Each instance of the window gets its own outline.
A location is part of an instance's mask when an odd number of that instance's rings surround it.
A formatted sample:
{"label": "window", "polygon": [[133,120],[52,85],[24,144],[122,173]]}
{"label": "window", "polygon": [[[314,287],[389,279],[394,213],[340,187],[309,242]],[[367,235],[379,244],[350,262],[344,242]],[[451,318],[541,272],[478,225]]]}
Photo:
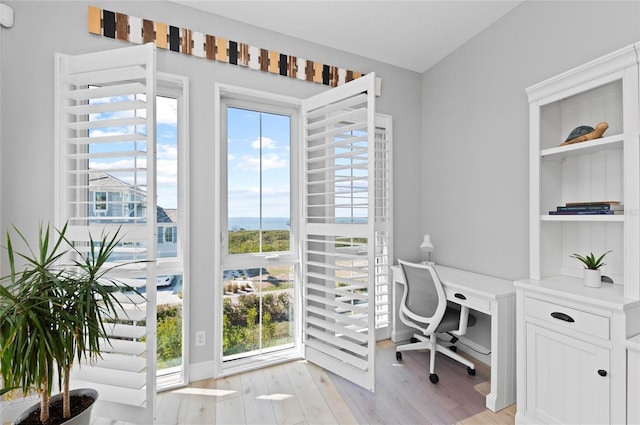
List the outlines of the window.
{"label": "window", "polygon": [[290,174],[290,146],[291,116],[227,106],[227,189],[228,255],[240,254],[290,251],[290,221],[291,217]]}
{"label": "window", "polygon": [[[184,92],[169,81],[159,80],[156,101],[157,118],[156,127],[156,166],[157,196],[156,215],[157,237],[156,241],[157,271],[156,285],[157,291],[157,322],[156,335],[158,388],[185,382],[183,346],[183,293],[184,289],[183,260],[177,237],[177,227],[185,225],[179,219],[181,202],[179,196],[184,189],[181,180],[185,175],[180,168],[185,142],[181,127],[184,119]],[[97,142],[89,147],[90,153],[94,153],[96,158],[89,162],[89,169],[92,173],[89,183],[89,188],[97,186],[103,190],[93,191],[93,209],[96,219],[104,223],[118,223],[141,219],[146,220],[146,187],[140,173],[133,173],[129,171],[135,165],[144,168],[145,162],[134,158],[119,163],[114,159],[105,160],[101,154],[107,148]],[[144,255],[145,248],[136,247],[127,254],[119,254],[124,259],[132,259],[139,255]],[[103,112],[100,117],[92,116],[90,121],[116,119],[118,115],[112,112]],[[91,104],[104,104],[120,100],[135,100],[133,96],[129,99],[122,99],[114,97],[92,100]],[[90,130],[89,138],[99,138],[102,133]],[[140,289],[144,295],[146,288],[139,277]],[[112,132],[125,132],[121,128],[113,127]],[[115,167],[116,162],[122,170]]]}
{"label": "window", "polygon": [[157,256],[157,360],[158,389],[165,388],[186,383],[188,379],[186,367],[187,351],[184,343],[189,328],[186,318],[188,295],[188,277],[184,265],[187,258],[186,244],[178,238],[179,234],[187,235],[188,224],[185,212],[188,204],[187,177],[188,133],[187,128],[188,83],[186,79],[158,75],[157,116],[157,153],[156,164],[157,186],[157,233],[158,237]]}
{"label": "window", "polygon": [[226,371],[238,367],[267,363],[275,357],[295,353],[296,342],[295,303],[297,289],[298,255],[294,247],[297,225],[297,208],[293,201],[296,186],[293,176],[299,168],[295,168],[297,127],[297,109],[294,103],[276,105],[267,97],[254,96],[248,97],[226,93],[221,102],[222,128],[220,163],[223,244],[221,251],[221,286],[219,290],[222,307],[220,348],[222,353],[219,367]]}
{"label": "window", "polygon": [[100,192],[94,192],[94,210],[99,213],[100,212],[106,212],[107,208],[107,193],[102,191],[98,191]]}
{"label": "window", "polygon": [[175,242],[174,237],[174,227],[165,227],[164,232],[164,242],[170,243],[174,243]]}

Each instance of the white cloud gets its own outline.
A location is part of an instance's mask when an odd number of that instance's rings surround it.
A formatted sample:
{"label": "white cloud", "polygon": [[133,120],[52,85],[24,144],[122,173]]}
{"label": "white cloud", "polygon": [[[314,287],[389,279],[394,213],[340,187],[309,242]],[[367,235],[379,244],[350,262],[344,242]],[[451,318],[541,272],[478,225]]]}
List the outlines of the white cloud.
{"label": "white cloud", "polygon": [[[122,169],[129,169],[133,167],[134,163],[132,159],[120,159],[122,160],[110,161],[94,161],[90,162],[89,168],[93,170],[100,170],[109,169],[113,170]],[[146,165],[146,158],[138,158],[137,166],[144,168]]]}
{"label": "white cloud", "polygon": [[177,169],[175,160],[167,160],[157,159],[156,164],[156,179],[158,185],[164,185],[171,184],[175,185],[177,181]]}
{"label": "white cloud", "polygon": [[129,134],[125,127],[120,129],[116,128],[109,128],[109,130],[97,129],[93,129],[90,133],[90,137],[100,137],[111,136]]}
{"label": "white cloud", "polygon": [[237,170],[258,171],[262,170],[263,171],[275,169],[287,168],[289,164],[287,159],[280,158],[277,154],[268,154],[262,156],[262,162],[260,161],[260,157],[244,156],[239,160],[237,165],[232,169]]}
{"label": "white cloud", "polygon": [[[88,169],[96,171],[107,170],[106,172],[110,175],[126,183],[131,184],[137,183],[137,184],[142,185],[146,184],[146,176],[142,173],[138,174],[138,180],[134,182],[134,174],[129,171],[118,172],[113,170],[127,170],[134,167],[134,161],[131,159],[120,159],[122,160],[110,161],[91,161]],[[136,165],[142,168],[146,167],[146,158],[139,158]]]}
{"label": "white cloud", "polygon": [[[260,187],[256,186],[248,186],[239,188],[230,187],[228,193],[229,201],[228,205],[229,209],[228,213],[230,217],[256,217],[259,211],[260,193]],[[265,217],[288,217],[290,213],[289,207],[290,203],[290,191],[288,186],[272,187],[262,188],[262,212]]]}
{"label": "white cloud", "polygon": [[[157,124],[162,124],[177,125],[177,100],[169,98],[158,96],[156,102],[156,118]],[[132,111],[114,111],[112,112],[108,112],[93,114],[90,115],[92,120],[132,117]],[[91,100],[91,104],[100,104],[120,102],[131,99],[123,96],[118,97],[95,99]],[[146,113],[144,109],[140,109],[137,113],[138,116],[146,116]],[[144,100],[144,96],[142,96],[140,100]]]}
{"label": "white cloud", "polygon": [[[262,148],[265,149],[277,149],[277,145],[275,141],[274,140],[267,137],[263,137],[262,140]],[[251,147],[255,149],[260,149],[260,139],[256,139],[251,143]]]}
{"label": "white cloud", "polygon": [[176,145],[158,144],[157,147],[157,159],[164,159],[177,160],[177,156],[178,154]]}
{"label": "white cloud", "polygon": [[260,195],[260,186],[248,186],[239,188],[229,187],[228,191],[228,195],[229,199],[242,199],[253,198]]}
{"label": "white cloud", "polygon": [[[158,205],[169,207],[175,207],[177,197],[176,193],[177,177],[177,160],[178,154],[175,142],[175,128],[177,124],[177,100],[159,96],[156,99],[156,116],[157,124],[165,124],[159,130],[166,129],[165,133],[156,133],[157,139],[156,179],[158,191]],[[146,157],[137,157],[134,164],[134,158],[107,159],[109,158],[93,159],[90,164],[90,169],[98,171],[105,171],[122,181],[129,184],[145,184],[146,178],[143,171],[137,174],[137,181],[134,181],[134,173],[127,171],[119,172],[114,170],[146,167]],[[134,112],[130,111],[117,111],[91,114],[90,120],[94,121],[130,117],[136,115],[142,117],[146,116],[146,109],[141,109]],[[133,126],[120,126],[122,127],[100,128],[91,130],[91,137],[99,137],[134,134],[135,130]],[[122,96],[92,100],[91,104],[101,104],[126,101],[133,98]],[[97,145],[94,152],[104,152],[119,148],[112,146],[105,146]],[[144,133],[144,127],[139,127],[137,133]],[[147,96],[138,96],[143,102]],[[166,125],[172,126],[173,130],[167,129]],[[122,145],[122,150],[126,149],[125,145]],[[167,140],[171,143],[161,143]]]}
{"label": "white cloud", "polygon": [[156,120],[158,124],[170,124],[177,125],[177,100],[158,96],[156,103]]}

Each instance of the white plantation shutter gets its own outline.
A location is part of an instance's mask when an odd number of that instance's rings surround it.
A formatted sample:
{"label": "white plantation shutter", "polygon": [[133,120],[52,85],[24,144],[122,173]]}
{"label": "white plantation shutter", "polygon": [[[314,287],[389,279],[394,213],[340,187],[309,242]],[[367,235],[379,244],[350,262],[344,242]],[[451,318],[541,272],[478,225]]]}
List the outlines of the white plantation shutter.
{"label": "white plantation shutter", "polygon": [[156,252],[155,123],[155,45],[149,44],[83,55],[56,55],[56,141],[57,167],[56,222],[59,228],[68,223],[68,238],[81,249],[85,249],[90,236],[99,240],[103,231],[112,236],[120,227],[120,234],[124,239],[112,258],[114,264],[135,259],[149,261],[120,268],[109,276],[145,288],[143,296],[126,293],[117,293],[123,307],[109,327],[110,343],[103,343],[104,356],[94,365],[87,364],[74,368],[72,387],[90,387],[99,390],[99,399],[94,411],[94,416],[136,423],[152,423],[156,390],[156,272],[155,268]]}
{"label": "white plantation shutter", "polygon": [[[372,391],[375,386],[375,277],[377,256],[375,247],[376,235],[376,188],[375,95],[375,76],[371,74],[302,102],[304,153],[303,207],[304,214],[303,239],[303,340],[307,359]],[[388,243],[385,233],[380,233],[380,239]]]}
{"label": "white plantation shutter", "polygon": [[374,204],[375,235],[374,239],[375,253],[375,321],[377,332],[377,340],[390,338],[391,334],[391,295],[393,255],[392,245],[393,237],[393,213],[392,166],[393,161],[392,154],[392,120],[391,116],[376,114],[374,175],[375,185]]}

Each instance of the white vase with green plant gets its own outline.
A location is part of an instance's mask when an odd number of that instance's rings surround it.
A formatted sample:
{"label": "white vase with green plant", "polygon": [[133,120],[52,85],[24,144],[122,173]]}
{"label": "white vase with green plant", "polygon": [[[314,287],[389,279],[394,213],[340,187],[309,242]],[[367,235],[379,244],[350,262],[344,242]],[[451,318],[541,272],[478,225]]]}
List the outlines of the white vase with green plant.
{"label": "white vase with green plant", "polygon": [[[103,233],[99,241],[91,237],[82,251],[65,237],[67,226],[54,232],[40,224],[37,249],[32,249],[26,238],[17,228],[13,228],[26,247],[24,252],[16,250],[9,231],[6,238],[9,274],[0,280],[0,378],[4,388],[0,388],[0,395],[17,389],[25,396],[35,391],[40,395],[39,421],[49,424],[65,423],[80,412],[71,412],[69,381],[70,372],[73,365],[85,361],[93,362],[101,353],[100,340],[110,340],[105,327],[105,318],[114,316],[120,303],[116,297],[119,288],[129,292],[134,289],[108,277],[107,273],[114,268],[125,264],[107,265],[107,261],[120,242],[119,229],[111,236]],[[61,391],[63,411],[59,414],[50,411],[50,401],[55,379]]]}
{"label": "white vase with green plant", "polygon": [[588,255],[584,256],[579,254],[574,254],[570,256],[577,259],[582,262],[584,266],[583,273],[583,282],[585,286],[590,287],[597,288],[601,287],[601,281],[602,277],[600,268],[605,265],[604,258],[612,250],[609,250],[597,258],[592,252]]}

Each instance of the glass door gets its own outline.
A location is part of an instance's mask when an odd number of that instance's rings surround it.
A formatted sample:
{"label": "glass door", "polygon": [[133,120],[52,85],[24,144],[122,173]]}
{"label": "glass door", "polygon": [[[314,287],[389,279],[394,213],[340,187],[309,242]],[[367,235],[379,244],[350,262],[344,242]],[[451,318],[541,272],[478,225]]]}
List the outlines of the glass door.
{"label": "glass door", "polygon": [[183,240],[188,233],[188,221],[185,207],[188,203],[187,177],[188,151],[188,131],[186,127],[187,117],[188,80],[186,78],[159,73],[158,77],[157,116],[157,153],[156,164],[157,186],[157,334],[157,371],[158,389],[164,389],[188,383],[185,361],[188,357],[186,339],[188,333],[187,312],[188,292],[188,274],[184,267],[189,245]]}
{"label": "glass door", "polygon": [[295,109],[269,105],[258,99],[224,98],[222,104],[223,127],[225,131],[222,157],[227,159],[222,165],[223,201],[221,262],[222,338],[221,374],[225,374],[233,370],[261,366],[294,354],[296,343],[295,307],[298,258],[294,246],[297,222],[292,199],[292,158]]}

